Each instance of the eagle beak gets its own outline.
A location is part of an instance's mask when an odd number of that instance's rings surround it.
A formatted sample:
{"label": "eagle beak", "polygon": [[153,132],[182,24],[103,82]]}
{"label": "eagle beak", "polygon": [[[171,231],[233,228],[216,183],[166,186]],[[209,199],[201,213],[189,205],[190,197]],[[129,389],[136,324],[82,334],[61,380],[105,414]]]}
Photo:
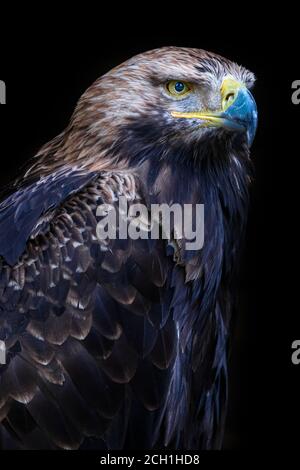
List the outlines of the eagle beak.
{"label": "eagle beak", "polygon": [[174,117],[196,119],[202,120],[201,127],[222,127],[232,131],[241,132],[246,132],[248,144],[250,147],[254,139],[257,127],[257,108],[255,100],[249,90],[241,83],[230,77],[226,77],[223,81],[220,89],[222,104],[222,109],[217,112],[193,112],[189,113],[171,112]]}

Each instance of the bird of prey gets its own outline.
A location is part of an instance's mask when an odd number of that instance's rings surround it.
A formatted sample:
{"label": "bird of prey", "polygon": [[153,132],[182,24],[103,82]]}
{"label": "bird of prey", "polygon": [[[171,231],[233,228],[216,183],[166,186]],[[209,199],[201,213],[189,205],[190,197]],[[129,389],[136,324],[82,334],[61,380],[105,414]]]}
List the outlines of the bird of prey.
{"label": "bird of prey", "polygon": [[[7,357],[0,366],[0,447],[6,449],[213,449],[222,447],[227,398],[227,358],[235,298],[235,283],[239,254],[245,228],[252,170],[249,150],[256,131],[257,109],[250,90],[256,79],[250,71],[220,56],[198,49],[165,47],[137,55],[99,78],[82,96],[66,129],[38,152],[22,177],[15,182],[0,204],[0,339]],[[120,238],[100,240],[96,233],[99,220],[97,208],[104,204],[116,205],[122,195],[130,205],[138,202],[149,208],[153,204],[204,204],[204,244],[200,250],[187,250],[185,238],[176,239],[173,231],[168,239]]]}

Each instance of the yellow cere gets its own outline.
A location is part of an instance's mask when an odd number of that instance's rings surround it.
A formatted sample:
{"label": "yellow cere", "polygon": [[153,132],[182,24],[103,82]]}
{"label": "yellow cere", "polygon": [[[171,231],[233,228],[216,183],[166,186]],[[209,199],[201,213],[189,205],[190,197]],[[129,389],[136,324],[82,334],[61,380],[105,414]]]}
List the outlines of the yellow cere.
{"label": "yellow cere", "polygon": [[223,111],[225,111],[232,105],[236,98],[239,90],[240,88],[244,87],[244,85],[236,80],[230,77],[226,77],[223,81],[221,86],[222,106]]}

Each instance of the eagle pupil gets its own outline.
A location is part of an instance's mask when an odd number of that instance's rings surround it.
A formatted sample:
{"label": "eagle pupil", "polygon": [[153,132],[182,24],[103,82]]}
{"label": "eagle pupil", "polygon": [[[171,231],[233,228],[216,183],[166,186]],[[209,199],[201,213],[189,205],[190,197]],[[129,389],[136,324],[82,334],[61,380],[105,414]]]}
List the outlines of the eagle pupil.
{"label": "eagle pupil", "polygon": [[176,82],[175,87],[176,92],[180,93],[181,92],[184,90],[184,84],[181,82]]}

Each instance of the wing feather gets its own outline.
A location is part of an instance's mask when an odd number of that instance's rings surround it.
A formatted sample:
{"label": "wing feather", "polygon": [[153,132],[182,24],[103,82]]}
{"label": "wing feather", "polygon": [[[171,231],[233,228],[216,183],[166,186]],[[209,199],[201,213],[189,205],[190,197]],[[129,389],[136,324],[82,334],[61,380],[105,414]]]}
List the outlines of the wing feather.
{"label": "wing feather", "polygon": [[[114,240],[99,242],[96,235],[98,205],[104,202],[116,204],[119,194],[124,194],[130,202],[141,201],[142,196],[132,183],[132,175],[109,173],[96,175],[70,170],[51,175],[16,192],[0,204],[0,339],[6,343],[6,364],[0,365],[0,445],[5,448],[55,449],[145,447],[171,445],[174,438],[180,445],[188,398],[192,397],[199,409],[219,412],[216,400],[221,384],[209,402],[203,398],[206,370],[222,362],[225,342],[211,335],[217,324],[219,336],[226,337],[220,321],[213,323],[205,322],[197,347],[193,345],[189,331],[193,321],[184,322],[185,313],[189,312],[196,318],[197,310],[192,283],[186,281],[183,268],[176,264],[164,240],[148,241]],[[212,355],[205,366],[200,361],[210,346],[215,346],[218,356]],[[192,363],[194,376],[188,391],[188,381]],[[207,428],[199,425],[194,433],[205,433]],[[222,374],[217,368],[215,375]]]}

